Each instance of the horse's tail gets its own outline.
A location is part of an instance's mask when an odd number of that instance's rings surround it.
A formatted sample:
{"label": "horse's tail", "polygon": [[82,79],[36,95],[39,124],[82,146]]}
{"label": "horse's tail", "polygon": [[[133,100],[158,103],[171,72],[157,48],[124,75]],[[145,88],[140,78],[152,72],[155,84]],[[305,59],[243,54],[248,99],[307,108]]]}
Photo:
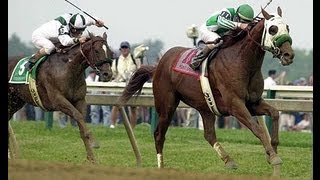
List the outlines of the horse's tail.
{"label": "horse's tail", "polygon": [[122,93],[122,94],[118,101],[120,103],[118,104],[123,104],[127,102],[132,96],[137,96],[141,94],[142,88],[145,83],[152,78],[157,66],[145,65],[143,66],[142,66],[134,72],[134,73],[130,79],[129,82]]}

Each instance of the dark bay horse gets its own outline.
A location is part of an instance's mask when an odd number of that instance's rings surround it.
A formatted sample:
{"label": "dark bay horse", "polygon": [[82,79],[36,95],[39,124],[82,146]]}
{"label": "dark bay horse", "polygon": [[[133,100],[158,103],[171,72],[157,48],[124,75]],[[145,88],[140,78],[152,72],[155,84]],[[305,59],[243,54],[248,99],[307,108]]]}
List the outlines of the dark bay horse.
{"label": "dark bay horse", "polygon": [[[282,162],[277,153],[277,147],[279,142],[278,131],[278,124],[279,114],[278,110],[266,103],[261,96],[264,88],[264,82],[261,70],[266,49],[271,52],[280,60],[283,66],[293,63],[294,53],[291,46],[292,41],[289,35],[288,26],[282,21],[282,10],[278,7],[278,14],[271,15],[262,9],[263,18],[253,23],[237,37],[223,36],[224,44],[216,56],[207,67],[210,86],[217,104],[218,109],[221,114],[226,116],[230,115],[234,116],[242,123],[251,130],[254,135],[260,140],[265,150],[267,157],[267,161],[274,166],[274,174],[279,176]],[[150,79],[153,79],[153,90],[156,110],[159,115],[159,123],[154,133],[155,144],[159,168],[164,167],[163,156],[163,148],[166,132],[180,100],[199,111],[203,119],[204,131],[204,137],[217,152],[219,156],[224,162],[227,168],[236,169],[237,165],[231,157],[222,147],[217,140],[215,132],[215,115],[209,108],[206,102],[198,79],[172,70],[173,65],[180,54],[191,48],[177,47],[173,47],[164,54],[157,66],[144,66],[138,69],[133,75],[119,100],[119,103],[125,103],[132,97],[140,93],[144,83]],[[273,123],[271,142],[262,126],[261,121],[254,120],[253,116],[260,116],[262,115],[268,115],[272,117]]]}
{"label": "dark bay horse", "polygon": [[[95,160],[92,149],[94,142],[93,137],[85,124],[86,104],[85,98],[86,94],[85,70],[89,66],[96,70],[100,77],[101,81],[110,81],[112,76],[111,66],[113,53],[110,49],[107,43],[107,36],[104,32],[103,37],[90,35],[90,39],[82,44],[78,44],[72,47],[67,51],[63,53],[55,53],[48,56],[46,61],[39,65],[39,70],[36,83],[38,92],[44,108],[49,111],[61,111],[70,116],[77,121],[79,128],[81,137],[85,145],[87,153],[87,159],[91,162],[95,162]],[[10,120],[15,112],[22,108],[26,103],[35,104],[32,98],[27,84],[14,84],[8,83],[8,120]],[[8,59],[8,81],[16,64],[22,57],[13,57]]]}

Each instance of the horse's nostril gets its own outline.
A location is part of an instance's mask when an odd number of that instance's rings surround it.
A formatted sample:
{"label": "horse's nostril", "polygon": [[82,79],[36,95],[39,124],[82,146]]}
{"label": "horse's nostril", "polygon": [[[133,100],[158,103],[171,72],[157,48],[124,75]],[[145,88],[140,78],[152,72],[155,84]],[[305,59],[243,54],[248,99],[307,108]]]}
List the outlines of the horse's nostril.
{"label": "horse's nostril", "polygon": [[294,57],[294,53],[284,53],[283,56],[287,59],[293,59]]}
{"label": "horse's nostril", "polygon": [[110,74],[107,73],[103,73],[103,76],[108,76]]}

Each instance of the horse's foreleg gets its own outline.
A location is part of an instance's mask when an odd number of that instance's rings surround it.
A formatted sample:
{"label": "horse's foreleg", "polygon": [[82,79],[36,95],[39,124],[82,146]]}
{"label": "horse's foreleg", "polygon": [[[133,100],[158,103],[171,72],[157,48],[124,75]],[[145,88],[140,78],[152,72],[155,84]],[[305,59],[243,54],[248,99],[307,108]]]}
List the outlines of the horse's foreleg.
{"label": "horse's foreleg", "polygon": [[[279,133],[278,135],[279,129],[279,111],[265,102],[262,98],[258,105],[253,108],[254,113],[257,115],[267,115],[271,116],[272,120],[272,127],[271,140],[271,144],[275,152],[277,153],[277,147],[279,143]],[[282,162],[278,155],[274,155],[272,156],[267,154],[267,161],[274,166],[274,175],[280,175],[280,170]],[[258,121],[260,125],[264,126],[264,132],[268,138],[268,139],[270,143],[270,136],[265,124],[264,118],[260,116]]]}
{"label": "horse's foreleg", "polygon": [[[279,167],[282,163],[282,161],[278,156],[272,147],[269,140],[268,136],[265,134],[263,129],[252,117],[245,105],[244,102],[238,99],[233,99],[232,110],[232,115],[234,115],[237,119],[251,130],[255,136],[259,138],[263,145],[265,149],[266,153],[270,158],[270,162],[274,167]],[[274,175],[276,175],[276,176],[280,175],[279,168],[277,168],[277,171],[275,168]]]}
{"label": "horse's foreleg", "polygon": [[[82,114],[83,118],[84,120],[86,115],[87,110],[86,106],[88,105],[86,103],[83,99],[82,101],[78,101],[75,105],[75,108]],[[91,132],[89,131],[91,130],[87,130],[87,131],[86,135],[87,133],[89,137],[88,137],[92,147],[95,148],[100,148],[100,145],[99,144],[93,136]],[[85,123],[85,120],[84,121]]]}
{"label": "horse's foreleg", "polygon": [[[85,145],[86,150],[87,154],[87,159],[92,163],[96,163],[91,145],[91,138],[92,138],[91,134],[86,126],[84,119],[84,115],[79,112],[78,109],[73,106],[68,100],[61,96],[58,96],[59,100],[55,101],[58,108],[57,110],[59,110],[68,115],[75,120],[76,120],[80,131],[80,135]],[[85,101],[86,100],[82,100],[82,102],[80,101],[76,103],[76,106],[81,109],[82,108],[80,108]]]}
{"label": "horse's foreleg", "polygon": [[215,115],[210,111],[200,111],[201,116],[203,120],[204,132],[204,136],[205,138],[217,153],[222,160],[224,161],[225,165],[228,169],[237,169],[238,167],[234,160],[230,157],[230,156],[223,148],[217,140],[215,130]]}
{"label": "horse's foreleg", "polygon": [[271,144],[277,154],[277,147],[279,143],[279,137],[278,133],[279,129],[279,111],[265,102],[262,98],[261,101],[259,103],[253,110],[256,115],[266,115],[271,116],[272,120],[272,127],[271,140]]}

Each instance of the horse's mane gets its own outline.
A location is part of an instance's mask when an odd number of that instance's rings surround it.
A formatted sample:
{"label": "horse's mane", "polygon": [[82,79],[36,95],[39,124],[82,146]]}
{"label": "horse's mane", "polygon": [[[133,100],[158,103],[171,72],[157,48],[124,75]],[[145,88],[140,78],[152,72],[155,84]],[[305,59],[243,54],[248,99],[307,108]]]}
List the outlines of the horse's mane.
{"label": "horse's mane", "polygon": [[226,48],[233,45],[234,44],[245,37],[247,33],[245,32],[247,31],[239,30],[233,30],[229,31],[220,38],[224,41],[222,42],[224,42],[222,47],[220,48]]}
{"label": "horse's mane", "polygon": [[[57,53],[65,53],[79,46],[80,44],[81,43],[77,43],[70,46],[63,46],[60,42],[56,42],[55,44],[54,42],[55,47],[60,51]],[[86,39],[86,43],[87,42],[93,39],[94,38],[89,37]],[[103,38],[100,36],[95,36],[95,37],[99,38],[97,37]]]}
{"label": "horse's mane", "polygon": [[[54,43],[54,44],[56,48],[57,49],[59,50],[58,53],[65,53],[71,50],[71,49],[75,49],[74,48],[79,46],[80,44],[81,43],[77,43],[70,46],[64,46],[59,42],[58,42]],[[92,39],[90,38],[89,37],[86,41],[86,42]]]}

